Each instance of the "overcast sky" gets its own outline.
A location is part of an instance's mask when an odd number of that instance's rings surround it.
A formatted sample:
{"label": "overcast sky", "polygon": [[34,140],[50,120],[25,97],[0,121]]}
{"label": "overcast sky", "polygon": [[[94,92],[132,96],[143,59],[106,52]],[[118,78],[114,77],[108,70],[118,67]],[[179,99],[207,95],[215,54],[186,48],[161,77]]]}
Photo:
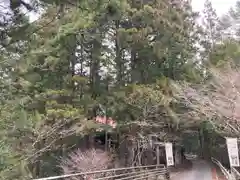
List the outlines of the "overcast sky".
{"label": "overcast sky", "polygon": [[[238,0],[211,0],[212,3],[214,8],[215,8],[218,14],[218,15],[222,15],[226,13],[229,9],[229,8],[234,6],[237,1]],[[192,0],[192,3],[194,10],[199,11],[203,10],[204,0]]]}

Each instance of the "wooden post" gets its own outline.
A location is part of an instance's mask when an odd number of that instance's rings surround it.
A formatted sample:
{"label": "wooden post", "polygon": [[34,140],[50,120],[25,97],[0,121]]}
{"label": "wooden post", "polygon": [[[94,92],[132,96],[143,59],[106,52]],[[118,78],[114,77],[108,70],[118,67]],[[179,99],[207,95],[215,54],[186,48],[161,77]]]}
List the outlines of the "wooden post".
{"label": "wooden post", "polygon": [[112,141],[111,137],[108,141],[108,150],[111,150],[111,145]]}
{"label": "wooden post", "polygon": [[157,166],[159,166],[160,162],[160,158],[159,160],[160,154],[159,145],[156,146],[156,150],[157,162]]}
{"label": "wooden post", "polygon": [[[109,150],[108,149],[108,133],[106,129],[105,131],[105,151]],[[109,124],[108,123],[107,111],[107,107],[106,105],[105,119],[105,125]]]}
{"label": "wooden post", "polygon": [[105,151],[109,150],[108,149],[108,138],[107,129],[105,132]]}
{"label": "wooden post", "polygon": [[[156,154],[157,158],[156,156],[157,160],[157,167],[156,167],[158,170],[160,163],[160,145],[158,144],[156,144]],[[160,175],[157,175],[156,178],[157,180],[160,179]]]}

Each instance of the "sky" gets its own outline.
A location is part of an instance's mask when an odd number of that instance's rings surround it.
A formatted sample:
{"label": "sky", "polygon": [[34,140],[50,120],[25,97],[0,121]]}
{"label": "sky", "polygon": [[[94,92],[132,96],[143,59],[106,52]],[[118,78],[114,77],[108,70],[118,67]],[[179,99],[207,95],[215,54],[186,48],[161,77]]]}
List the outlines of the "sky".
{"label": "sky", "polygon": [[[220,16],[225,14],[230,8],[231,7],[233,7],[237,1],[238,0],[210,0],[212,3],[214,9],[216,9],[217,14]],[[202,11],[204,4],[204,0],[192,0],[192,5],[194,10],[198,11]]]}

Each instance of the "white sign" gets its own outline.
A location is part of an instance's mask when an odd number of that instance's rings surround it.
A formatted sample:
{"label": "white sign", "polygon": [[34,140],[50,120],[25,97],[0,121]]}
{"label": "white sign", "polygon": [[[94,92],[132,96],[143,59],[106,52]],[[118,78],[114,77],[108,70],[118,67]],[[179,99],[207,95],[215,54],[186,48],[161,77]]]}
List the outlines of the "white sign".
{"label": "white sign", "polygon": [[174,164],[173,152],[172,147],[172,143],[165,143],[165,148],[166,156],[167,166],[173,166]]}
{"label": "white sign", "polygon": [[239,166],[239,158],[238,149],[237,138],[226,138],[226,140],[228,151],[229,158],[230,164],[231,167],[235,167]]}

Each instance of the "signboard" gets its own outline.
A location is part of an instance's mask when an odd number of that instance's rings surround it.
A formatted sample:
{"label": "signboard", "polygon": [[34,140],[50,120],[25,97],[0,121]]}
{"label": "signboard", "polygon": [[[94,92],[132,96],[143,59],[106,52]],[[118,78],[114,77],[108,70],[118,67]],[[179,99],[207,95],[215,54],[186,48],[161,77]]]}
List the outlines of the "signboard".
{"label": "signboard", "polygon": [[226,138],[227,147],[228,149],[228,153],[230,164],[231,167],[235,167],[239,166],[239,158],[238,149],[237,138]]}
{"label": "signboard", "polygon": [[165,148],[166,156],[167,166],[173,166],[174,164],[173,152],[172,147],[172,143],[165,143]]}

